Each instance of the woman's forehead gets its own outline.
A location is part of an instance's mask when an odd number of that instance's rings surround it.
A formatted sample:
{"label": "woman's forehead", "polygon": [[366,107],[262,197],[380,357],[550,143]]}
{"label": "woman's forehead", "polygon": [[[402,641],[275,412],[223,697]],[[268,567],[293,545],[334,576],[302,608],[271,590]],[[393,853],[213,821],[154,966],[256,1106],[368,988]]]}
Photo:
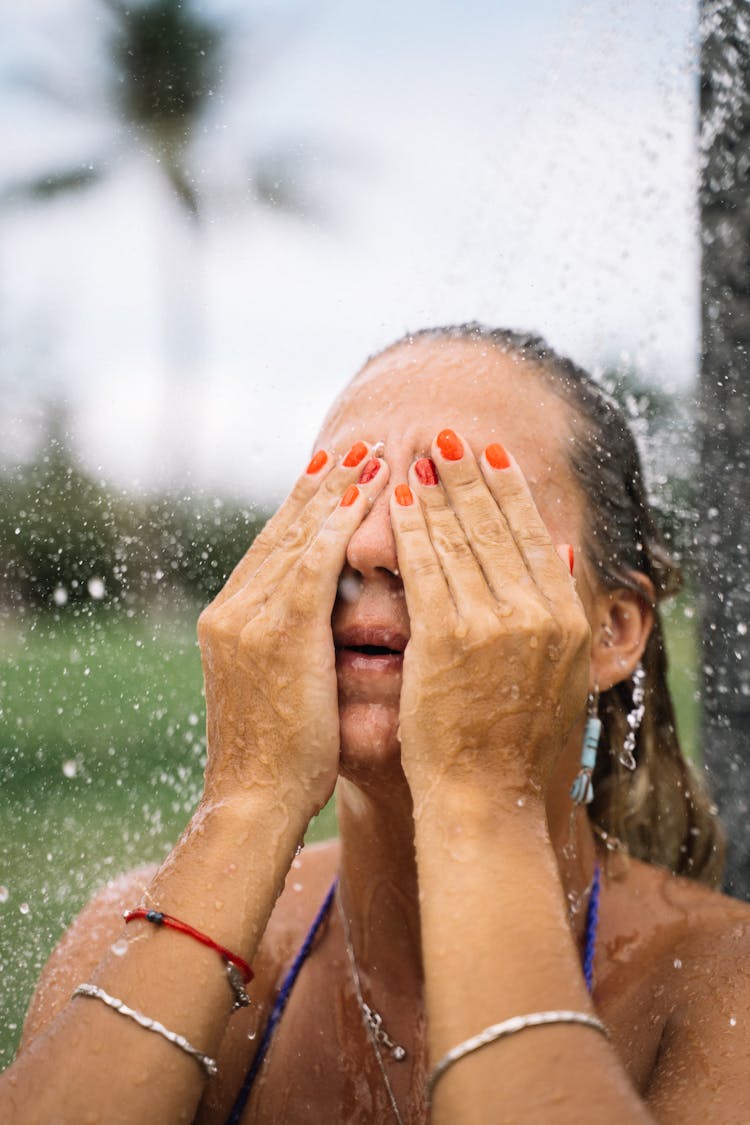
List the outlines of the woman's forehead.
{"label": "woman's forehead", "polygon": [[495,348],[467,341],[419,341],[379,355],[360,372],[339,397],[324,424],[320,439],[338,451],[351,440],[383,441],[391,456],[402,450],[408,455],[425,452],[436,433],[447,425],[461,432],[478,455],[490,440],[506,444],[530,477],[567,459],[564,452],[570,436],[568,407],[541,375],[527,363]]}

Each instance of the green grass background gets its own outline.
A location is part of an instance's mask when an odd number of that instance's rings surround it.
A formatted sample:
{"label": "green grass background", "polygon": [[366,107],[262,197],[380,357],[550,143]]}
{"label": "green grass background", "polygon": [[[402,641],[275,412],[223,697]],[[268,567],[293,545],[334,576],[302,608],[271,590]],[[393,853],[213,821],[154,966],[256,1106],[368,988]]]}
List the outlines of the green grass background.
{"label": "green grass background", "polygon": [[[186,822],[200,794],[205,740],[200,665],[193,618],[153,617],[141,619],[112,616],[101,606],[94,615],[75,618],[69,614],[5,624],[0,631],[0,889],[0,967],[0,1070],[11,1061],[33,986],[55,941],[92,892],[114,874],[142,862],[162,859]],[[673,689],[684,746],[694,755],[696,747],[696,672],[695,633],[688,604],[677,604],[667,618]],[[307,839],[322,839],[336,833],[331,805],[313,822]]]}

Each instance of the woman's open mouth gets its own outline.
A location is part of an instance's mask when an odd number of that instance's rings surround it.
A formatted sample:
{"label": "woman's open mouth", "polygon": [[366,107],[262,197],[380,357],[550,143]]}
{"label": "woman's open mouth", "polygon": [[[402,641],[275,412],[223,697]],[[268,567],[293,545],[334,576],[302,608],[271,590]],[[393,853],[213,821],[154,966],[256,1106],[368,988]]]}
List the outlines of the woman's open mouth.
{"label": "woman's open mouth", "polygon": [[335,636],[336,660],[337,669],[344,671],[371,675],[377,673],[400,672],[403,664],[403,653],[407,642],[407,638],[384,627],[376,626],[350,628]]}

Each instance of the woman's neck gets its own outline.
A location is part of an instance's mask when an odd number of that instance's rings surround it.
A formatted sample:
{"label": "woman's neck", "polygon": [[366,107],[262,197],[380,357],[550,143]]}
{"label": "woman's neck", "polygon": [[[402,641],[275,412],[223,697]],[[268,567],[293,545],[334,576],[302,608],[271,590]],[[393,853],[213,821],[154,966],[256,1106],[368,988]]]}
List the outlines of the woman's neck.
{"label": "woman's neck", "polygon": [[[360,970],[372,978],[379,977],[388,992],[414,993],[415,981],[421,991],[422,963],[417,872],[414,846],[412,804],[406,783],[396,788],[389,786],[387,793],[375,793],[372,786],[360,787],[353,782],[340,779],[337,800],[341,847],[339,895],[350,925],[351,939]],[[581,808],[571,818],[569,805],[555,817],[553,810],[549,819],[550,840],[557,856],[563,894],[568,904],[572,931],[580,938],[585,924],[585,908],[596,862],[596,846],[587,815]]]}
{"label": "woman's neck", "polygon": [[406,784],[378,796],[342,778],[336,791],[341,850],[339,895],[350,924],[351,938],[360,969],[366,973],[381,975],[389,991],[397,990],[422,980],[422,968],[417,876],[414,843],[411,798]]}

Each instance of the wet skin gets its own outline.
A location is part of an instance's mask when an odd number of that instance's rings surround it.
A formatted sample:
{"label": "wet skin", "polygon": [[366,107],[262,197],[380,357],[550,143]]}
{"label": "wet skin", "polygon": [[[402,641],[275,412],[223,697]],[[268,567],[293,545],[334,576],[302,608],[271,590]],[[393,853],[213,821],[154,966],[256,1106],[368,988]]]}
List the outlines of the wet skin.
{"label": "wet skin", "polygon": [[[392,1035],[407,1044],[412,1064],[388,1068],[401,1107],[411,1106],[411,1120],[423,1120],[420,1094],[425,1052],[419,957],[412,948],[420,929],[402,900],[412,891],[414,875],[400,850],[409,847],[409,808],[400,762],[399,711],[404,650],[411,631],[389,510],[389,495],[396,482],[406,480],[415,459],[429,455],[435,435],[445,425],[459,430],[478,458],[487,442],[502,441],[520,463],[553,542],[575,547],[577,589],[594,632],[598,613],[612,607],[595,589],[582,549],[585,514],[563,452],[569,437],[567,407],[510,359],[455,345],[443,349],[427,347],[387,354],[368,368],[332,409],[319,439],[323,447],[343,452],[358,438],[383,445],[390,481],[350,540],[333,616],[341,730],[341,775],[352,783],[339,788],[342,841],[307,851],[295,863],[266,945],[290,951],[298,945],[335,872],[349,866],[370,926],[355,942],[381,970],[367,981],[385,1013]],[[640,1092],[647,1092],[662,1035],[692,987],[703,988],[701,945],[712,940],[704,935],[724,931],[730,916],[745,930],[748,908],[615,853],[603,858],[605,873],[597,963],[597,1008],[610,1029],[625,1069]],[[356,1098],[361,1099],[362,1120],[370,1120],[373,1104],[387,1120],[388,1106],[370,1047],[363,1035],[345,966],[339,921],[333,916],[320,943],[318,955],[299,979],[275,1047],[275,1064],[254,1100],[258,1120],[303,1119],[306,1106],[356,1121]],[[565,837],[570,808],[567,788],[579,754],[581,723],[576,724],[547,796],[548,814],[560,840]],[[611,683],[619,676],[608,649],[597,648],[595,632],[590,682]],[[246,1051],[239,1027],[226,1046],[236,1058]],[[393,648],[391,656],[352,651],[365,645]],[[401,926],[388,924],[395,899],[401,909]],[[306,1076],[296,1061],[308,1055],[314,1064]],[[626,602],[622,613],[638,617],[644,610]],[[272,955],[269,981],[281,971],[281,962]],[[717,973],[713,986],[724,987],[727,974]],[[293,1089],[284,1079],[294,1073]]]}
{"label": "wet skin", "polygon": [[[481,967],[485,949],[472,947],[471,925],[480,926],[492,895],[468,919],[442,902],[438,942],[429,929],[429,863],[416,872],[415,851],[428,839],[448,876],[457,848],[473,858],[471,835],[498,826],[497,845],[482,853],[488,868],[508,849],[522,893],[540,901],[530,809],[541,806],[558,866],[554,895],[585,896],[597,850],[584,813],[576,818],[569,857],[570,782],[577,769],[587,684],[606,688],[631,674],[651,627],[647,602],[631,592],[597,590],[584,554],[585,511],[566,462],[568,410],[534,373],[503,354],[471,344],[422,342],[381,356],[342,394],[325,423],[319,445],[341,457],[355,442],[382,443],[382,465],[365,494],[370,510],[348,537],[343,571],[320,580],[338,585],[331,622],[317,622],[305,645],[293,647],[292,621],[270,615],[269,667],[282,666],[269,722],[286,723],[286,691],[291,716],[338,698],[337,733],[312,722],[288,742],[297,757],[283,763],[267,726],[267,760],[213,756],[206,787],[214,801],[237,792],[246,769],[254,769],[256,784],[311,812],[327,795],[338,765],[340,842],[306,850],[294,863],[254,961],[253,1008],[230,1019],[219,1057],[219,1078],[206,1089],[197,1120],[223,1121],[255,1048],[273,995],[336,871],[367,995],[409,1058],[388,1070],[405,1119],[426,1121],[422,1092],[427,1063],[423,973],[441,965],[441,946],[468,921],[464,948],[480,982],[506,978],[511,1005],[516,984],[541,976],[564,942],[581,938],[582,911],[564,918],[528,974],[522,952],[511,973]],[[701,1120],[720,1104],[720,1120],[741,1120],[749,1109],[743,1045],[729,1018],[747,1017],[748,908],[651,867],[614,855],[605,857],[594,999],[625,1072],[660,1121]],[[348,974],[340,921],[333,913],[299,979],[245,1121],[388,1120],[388,1102]],[[152,873],[139,873],[91,905],[48,970],[27,1026],[27,1042],[67,999],[72,985],[87,977],[120,931],[114,905],[131,906]],[[529,516],[525,563],[508,547],[501,566],[478,573],[465,546],[477,525],[512,506]],[[435,778],[441,792],[461,795],[466,837],[447,840],[429,824]],[[480,459],[488,442],[504,444],[528,481],[536,508],[513,493],[515,474],[495,479]],[[429,513],[441,562],[439,573],[418,556],[427,541],[411,523],[423,504]],[[216,648],[217,671],[207,682],[208,709],[227,708],[231,661],[224,670]],[[518,638],[530,620],[534,637],[557,637],[561,654],[541,664]],[[467,451],[460,463],[442,462],[433,439],[446,426],[459,432]],[[227,618],[235,592],[245,599],[248,620],[255,593],[240,572],[214,609]],[[414,475],[414,460],[432,455],[443,484],[424,487]],[[471,528],[445,520],[478,493],[480,518]],[[527,1046],[520,1039],[493,1058],[524,1073]],[[408,480],[420,507],[395,510],[392,488]],[[561,543],[575,547],[575,587],[554,549]],[[493,938],[498,946],[514,928],[504,917]],[[513,852],[515,820],[525,833],[521,850]],[[448,977],[465,968],[453,952]],[[262,700],[255,701],[252,719],[263,722]],[[441,575],[464,576],[443,590]],[[514,688],[534,706],[515,706]],[[460,1073],[473,1079],[472,1062],[463,1062]],[[290,613],[305,607],[288,594]],[[581,1040],[581,1060],[595,1045]],[[527,849],[530,879],[523,885]]]}

